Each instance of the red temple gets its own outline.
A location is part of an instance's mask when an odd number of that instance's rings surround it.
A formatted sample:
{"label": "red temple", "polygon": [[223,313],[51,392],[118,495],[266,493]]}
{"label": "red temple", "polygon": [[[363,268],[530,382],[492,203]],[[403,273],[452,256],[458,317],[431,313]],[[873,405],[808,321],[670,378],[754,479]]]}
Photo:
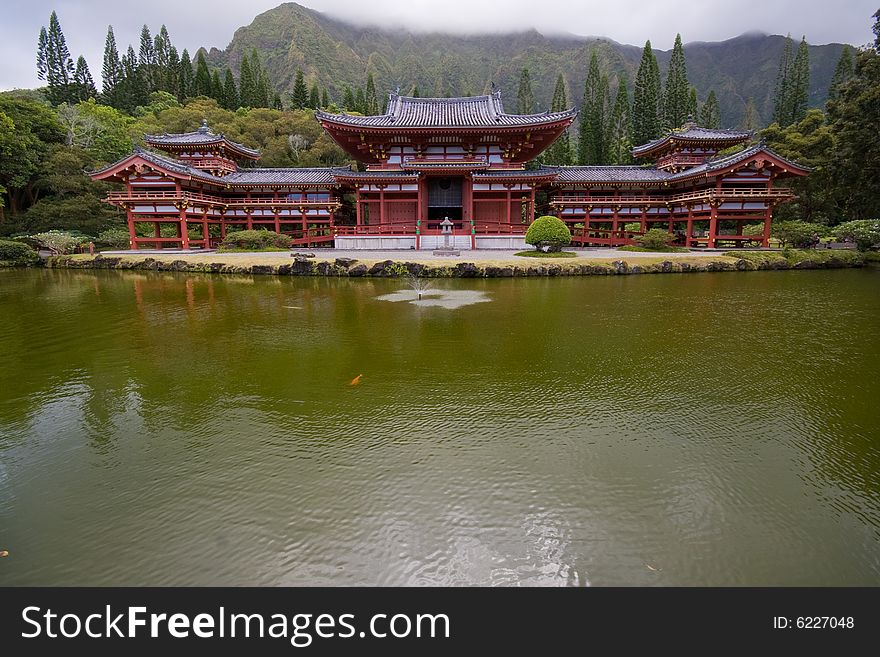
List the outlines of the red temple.
{"label": "red temple", "polygon": [[[463,98],[413,98],[391,94],[385,114],[369,116],[315,112],[323,127],[363,168],[268,169],[249,166],[260,153],[212,132],[206,124],[193,133],[145,136],[146,145],[165,154],[141,150],[91,175],[95,179],[123,183],[126,190],[111,192],[105,200],[126,210],[132,248],[207,248],[215,246],[231,230],[266,228],[293,236],[294,244],[364,249],[430,249],[441,245],[440,222],[451,221],[455,248],[523,248],[524,233],[538,211],[556,214],[571,227],[574,245],[624,245],[649,228],[661,227],[675,233],[682,245],[715,247],[721,243],[767,243],[774,204],[794,198],[786,188],[773,188],[776,178],[806,175],[808,170],[757,144],[725,156],[718,151],[750,142],[750,133],[700,128],[691,123],[654,142],[633,149],[634,156],[655,159],[654,166],[528,166],[573,123],[575,110],[524,115],[504,113],[500,93]],[[757,225],[761,230],[746,235],[743,227]],[[536,209],[536,193],[543,202]]]}

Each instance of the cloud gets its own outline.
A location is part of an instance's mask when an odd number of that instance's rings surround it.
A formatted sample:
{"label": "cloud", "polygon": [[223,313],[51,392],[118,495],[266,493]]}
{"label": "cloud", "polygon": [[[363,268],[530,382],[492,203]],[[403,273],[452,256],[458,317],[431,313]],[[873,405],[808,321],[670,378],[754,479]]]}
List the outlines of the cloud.
{"label": "cloud", "polygon": [[[390,27],[403,27],[417,31],[443,31],[477,33],[532,29],[548,34],[565,33],[608,37],[620,42],[641,45],[649,38],[655,47],[669,49],[678,31],[686,42],[723,40],[751,30],[807,37],[810,43],[846,42],[858,45],[872,41],[871,16],[876,9],[876,0],[858,0],[836,4],[831,13],[827,2],[787,0],[741,0],[734,2],[679,0],[618,0],[614,2],[587,0],[509,0],[485,2],[470,0],[371,0],[362,3],[349,0],[301,0],[306,6],[354,23]],[[6,8],[0,28],[0,89],[38,86],[35,68],[35,46],[40,27],[47,24],[52,9],[57,11],[74,60],[80,53],[86,57],[95,78],[99,80],[104,41],[108,23],[113,25],[120,52],[131,42],[137,50],[141,26],[146,23],[153,33],[164,23],[178,49],[188,48],[192,53],[200,46],[225,48],[237,28],[249,24],[256,15],[279,4],[277,0],[130,0],[124,3],[101,0],[30,0]]]}

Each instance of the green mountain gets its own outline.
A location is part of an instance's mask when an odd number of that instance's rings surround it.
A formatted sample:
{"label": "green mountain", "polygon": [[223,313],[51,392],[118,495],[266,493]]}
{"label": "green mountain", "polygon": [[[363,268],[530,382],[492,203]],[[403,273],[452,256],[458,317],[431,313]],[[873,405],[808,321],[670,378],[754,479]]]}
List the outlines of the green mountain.
{"label": "green mountain", "polygon": [[[225,50],[210,49],[207,60],[214,66],[230,66],[237,74],[242,55],[256,48],[263,56],[272,81],[281,92],[291,92],[297,67],[304,71],[309,87],[316,78],[338,102],[347,83],[354,89],[364,85],[368,71],[373,73],[380,96],[398,87],[406,95],[417,85],[422,96],[466,95],[488,91],[494,81],[513,110],[521,67],[529,67],[537,106],[548,109],[558,73],[565,75],[570,97],[580,102],[592,49],[596,49],[615,90],[618,71],[627,71],[630,81],[634,80],[642,47],[621,44],[605,38],[572,36],[545,36],[534,30],[516,33],[462,36],[438,33],[419,33],[354,25],[293,3],[285,3],[256,17],[250,25],[238,29]],[[696,42],[685,45],[689,78],[702,102],[713,87],[721,104],[723,125],[731,127],[740,123],[748,98],[753,97],[762,119],[768,123],[772,113],[773,91],[784,37],[750,33],[721,42]],[[811,81],[810,106],[822,106],[843,44],[810,46]],[[663,76],[672,51],[656,51]]]}

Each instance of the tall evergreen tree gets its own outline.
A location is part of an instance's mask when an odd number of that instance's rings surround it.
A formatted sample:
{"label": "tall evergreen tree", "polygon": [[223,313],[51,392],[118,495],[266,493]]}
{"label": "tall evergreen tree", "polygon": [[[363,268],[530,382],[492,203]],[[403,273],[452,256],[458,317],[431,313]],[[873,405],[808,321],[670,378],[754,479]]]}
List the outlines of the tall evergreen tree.
{"label": "tall evergreen tree", "polygon": [[689,94],[687,110],[687,115],[689,118],[693,118],[693,120],[697,120],[698,114],[698,104],[697,91],[695,87],[691,85]]}
{"label": "tall evergreen tree", "polygon": [[319,109],[321,106],[320,94],[320,90],[318,85],[317,80],[314,80],[310,90],[308,104],[309,108],[314,109]]}
{"label": "tall evergreen tree", "polygon": [[517,113],[522,115],[525,114],[532,114],[534,111],[534,97],[531,85],[529,68],[523,67],[521,72],[517,97]]}
{"label": "tall evergreen tree", "polygon": [[226,107],[227,104],[224,91],[224,84],[220,77],[218,70],[215,69],[211,75],[211,97],[215,99],[221,107]]}
{"label": "tall evergreen tree", "polygon": [[873,25],[872,30],[875,36],[874,47],[877,53],[880,54],[880,9],[878,9],[873,16],[875,20]]}
{"label": "tall evergreen tree", "polygon": [[837,63],[836,68],[829,87],[828,93],[828,97],[831,101],[837,98],[839,90],[845,82],[851,78],[854,72],[854,66],[851,48],[847,45],[844,45]]}
{"label": "tall evergreen tree", "polygon": [[798,123],[804,119],[808,108],[810,75],[809,64],[809,53],[807,41],[803,37],[796,54],[792,68],[790,123]]}
{"label": "tall evergreen tree", "polygon": [[761,121],[753,98],[750,97],[746,104],[742,120],[740,126],[744,130],[752,132],[757,131],[761,126]]}
{"label": "tall evergreen tree", "polygon": [[274,93],[271,88],[267,73],[257,49],[254,47],[251,52],[250,62],[252,74],[255,82],[254,97],[254,107],[268,107],[272,104]]}
{"label": "tall evergreen tree", "polygon": [[379,115],[379,107],[373,74],[369,73],[367,78],[366,87],[364,94],[364,113],[367,115]]}
{"label": "tall evergreen tree", "polygon": [[54,104],[73,101],[75,93],[73,89],[74,65],[57,15],[54,10],[50,16],[48,31],[45,27],[41,29],[38,41],[38,53],[37,60],[38,78],[47,82],[49,100]]}
{"label": "tall evergreen tree", "polygon": [[177,95],[180,84],[179,78],[180,70],[180,57],[176,48],[172,45],[169,49],[168,58],[168,65],[165,72],[164,81],[164,90],[173,95]]}
{"label": "tall evergreen tree", "polygon": [[418,84],[416,83],[413,88],[411,95],[412,97],[416,98],[420,97],[420,92]]}
{"label": "tall evergreen tree", "polygon": [[72,100],[76,102],[84,101],[97,96],[97,91],[91,74],[84,56],[79,56],[77,60],[73,80],[73,87]]}
{"label": "tall evergreen tree", "polygon": [[326,88],[327,87],[323,87],[321,93],[321,97],[320,106],[323,108],[327,108],[330,104],[330,100],[328,92]]}
{"label": "tall evergreen tree", "polygon": [[149,29],[147,25],[143,25],[140,38],[140,45],[138,61],[141,71],[141,75],[150,93],[156,90],[155,77],[156,79],[156,58],[155,45]]}
{"label": "tall evergreen tree", "polygon": [[163,24],[154,39],[155,64],[154,69],[154,84],[158,90],[174,93],[175,87],[168,88],[168,71],[170,64],[172,46],[169,34],[165,25]]}
{"label": "tall evergreen tree", "polygon": [[661,131],[658,110],[660,94],[659,74],[656,60],[649,40],[644,47],[635,82],[632,118],[633,132],[633,145],[640,145],[648,142],[658,137]]}
{"label": "tall evergreen tree", "polygon": [[119,102],[120,108],[130,113],[138,107],[147,104],[149,93],[142,75],[142,71],[133,47],[129,45],[127,52],[121,59],[122,77],[120,84]]}
{"label": "tall evergreen tree", "polygon": [[688,81],[685,58],[680,34],[677,33],[670,61],[664,97],[664,116],[665,128],[674,129],[683,125],[687,118],[690,85]]}
{"label": "tall evergreen tree", "polygon": [[578,158],[579,164],[604,164],[606,148],[605,140],[607,127],[606,109],[608,90],[607,78],[600,73],[597,54],[593,49],[591,56],[584,92],[579,128]]}
{"label": "tall evergreen tree", "polygon": [[[542,161],[548,164],[561,165],[567,165],[571,164],[571,150],[570,137],[567,129],[544,153]],[[551,112],[558,112],[569,109],[568,105],[566,88],[563,75],[560,73],[557,79],[551,106]]]}
{"label": "tall evergreen tree", "polygon": [[236,110],[239,106],[239,96],[234,77],[232,72],[227,66],[224,73],[223,92],[223,108],[230,110]]}
{"label": "tall evergreen tree", "polygon": [[779,64],[775,86],[773,121],[784,127],[791,124],[791,94],[793,59],[792,55],[793,43],[789,34],[785,40]]}
{"label": "tall evergreen tree", "polygon": [[203,50],[199,50],[197,54],[196,63],[196,69],[193,86],[193,92],[195,96],[202,96],[213,97],[214,87],[213,89],[211,74],[207,65]]}
{"label": "tall evergreen tree", "polygon": [[295,109],[302,109],[307,107],[309,99],[307,86],[304,79],[304,75],[302,69],[297,69],[295,76],[295,80],[293,90],[291,96],[291,106]]}
{"label": "tall evergreen tree", "polygon": [[178,89],[177,94],[179,102],[183,102],[193,95],[194,73],[191,59],[187,49],[184,49],[181,55],[178,76]]}
{"label": "tall evergreen tree", "polygon": [[355,107],[355,100],[354,95],[350,86],[346,84],[343,90],[343,97],[342,101],[343,109],[351,111],[354,111]]}
{"label": "tall evergreen tree", "polygon": [[241,58],[239,78],[239,101],[241,106],[246,107],[255,107],[254,101],[256,96],[256,83],[247,53],[243,53]]}
{"label": "tall evergreen tree", "polygon": [[105,42],[102,70],[102,102],[113,107],[118,109],[117,88],[122,78],[121,64],[112,26],[108,26],[108,30]]}
{"label": "tall evergreen tree", "polygon": [[618,88],[616,98],[610,119],[608,145],[609,149],[608,158],[610,164],[621,165],[630,164],[632,160],[631,151],[632,146],[631,137],[632,131],[631,118],[631,108],[627,86],[627,79],[625,73],[620,73],[618,81]]}
{"label": "tall evergreen tree", "polygon": [[714,89],[710,90],[706,100],[702,107],[700,118],[700,124],[705,127],[712,128],[719,128],[721,123],[720,113],[720,109]]}
{"label": "tall evergreen tree", "polygon": [[366,102],[364,93],[363,89],[359,87],[356,92],[355,97],[355,111],[359,112],[362,114],[366,114]]}

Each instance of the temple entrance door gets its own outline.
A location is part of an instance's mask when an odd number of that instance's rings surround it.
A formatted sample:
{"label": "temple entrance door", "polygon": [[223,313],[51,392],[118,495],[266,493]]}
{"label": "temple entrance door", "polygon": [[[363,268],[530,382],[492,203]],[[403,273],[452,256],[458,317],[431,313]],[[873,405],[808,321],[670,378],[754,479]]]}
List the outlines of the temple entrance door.
{"label": "temple entrance door", "polygon": [[426,233],[435,234],[440,234],[440,223],[447,217],[453,224],[453,230],[454,234],[460,234],[464,231],[463,214],[463,179],[459,177],[450,177],[444,176],[428,178],[427,183],[428,200],[427,207],[427,227]]}

